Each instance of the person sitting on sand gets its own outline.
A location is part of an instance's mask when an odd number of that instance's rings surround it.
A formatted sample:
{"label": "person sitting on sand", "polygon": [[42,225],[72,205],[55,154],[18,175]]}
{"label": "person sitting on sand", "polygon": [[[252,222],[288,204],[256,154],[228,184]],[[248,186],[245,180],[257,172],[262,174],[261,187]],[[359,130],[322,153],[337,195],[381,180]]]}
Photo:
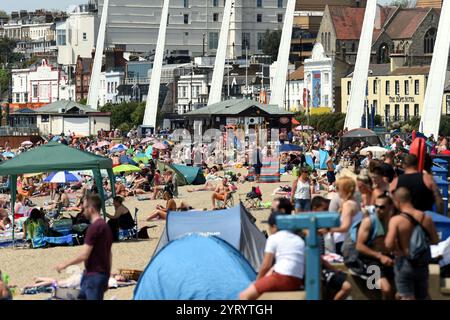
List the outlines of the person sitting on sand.
{"label": "person sitting on sand", "polygon": [[169,211],[173,211],[177,210],[177,206],[175,200],[173,199],[173,195],[169,190],[165,190],[167,191],[164,191],[163,196],[164,200],[166,200],[166,206],[164,207],[160,205],[157,205],[156,208],[146,220],[146,221],[150,221],[156,219],[160,219],[165,220]]}
{"label": "person sitting on sand", "polygon": [[217,186],[211,198],[212,200],[212,206],[214,211],[216,208],[216,200],[222,201],[224,207],[225,203],[229,196],[232,191],[231,187],[228,183],[228,179],[224,177],[222,180],[222,183]]}
{"label": "person sitting on sand", "polygon": [[49,227],[46,221],[45,221],[43,212],[37,208],[33,208],[30,213],[29,218],[24,222],[23,227],[23,239],[27,240],[31,240],[42,237],[46,236],[48,231]]}
{"label": "person sitting on sand", "polygon": [[276,224],[276,217],[285,214],[278,212],[272,212],[268,220],[270,235],[266,241],[265,254],[256,280],[238,296],[242,300],[255,300],[261,295],[266,292],[299,290],[303,284],[304,270],[305,243],[301,237],[292,232],[285,230],[278,231]]}
{"label": "person sitting on sand", "polygon": [[169,170],[164,172],[163,177],[164,185],[158,185],[160,186],[154,185],[153,189],[153,193],[152,200],[157,199],[158,195],[168,188],[171,188],[172,195],[173,197],[173,175],[172,171]]}
{"label": "person sitting on sand", "polygon": [[119,196],[113,197],[113,205],[115,209],[114,215],[109,215],[111,214],[106,213],[106,215],[109,219],[108,224],[111,229],[113,236],[113,241],[119,241],[119,229],[128,230],[126,229],[131,229],[134,227],[135,223],[131,214],[129,210],[123,203],[123,198]]}
{"label": "person sitting on sand", "polygon": [[124,197],[125,197],[129,194],[128,193],[124,185],[120,180],[116,180],[115,188],[116,194],[117,195]]}

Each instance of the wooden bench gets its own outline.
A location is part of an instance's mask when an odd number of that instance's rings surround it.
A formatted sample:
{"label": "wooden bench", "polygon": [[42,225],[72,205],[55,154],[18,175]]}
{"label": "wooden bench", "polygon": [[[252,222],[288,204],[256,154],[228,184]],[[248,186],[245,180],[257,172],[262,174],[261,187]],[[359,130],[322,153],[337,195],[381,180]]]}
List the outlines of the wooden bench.
{"label": "wooden bench", "polygon": [[261,295],[258,299],[259,300],[306,300],[306,292],[304,291],[287,291],[283,292],[267,292]]}

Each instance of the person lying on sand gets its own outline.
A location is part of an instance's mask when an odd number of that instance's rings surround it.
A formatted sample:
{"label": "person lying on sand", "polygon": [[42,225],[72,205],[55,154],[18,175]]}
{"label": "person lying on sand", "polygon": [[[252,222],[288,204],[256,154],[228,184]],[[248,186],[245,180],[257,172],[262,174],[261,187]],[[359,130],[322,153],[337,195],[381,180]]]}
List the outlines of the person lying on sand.
{"label": "person lying on sand", "polygon": [[[60,287],[61,288],[79,288],[81,284],[82,273],[75,273],[66,279],[58,280],[53,278],[45,277],[37,277],[34,279],[34,283],[29,284],[24,287],[21,292],[22,295],[30,294],[43,293],[47,292],[54,288]],[[125,286],[130,285],[136,283],[133,281],[131,281],[126,277],[120,274],[111,273],[108,283],[108,288],[116,288],[120,286]]]}
{"label": "person lying on sand", "polygon": [[173,195],[169,190],[165,190],[167,191],[164,191],[163,196],[164,200],[166,200],[166,206],[164,207],[160,205],[157,205],[156,208],[146,220],[146,221],[150,221],[156,219],[161,219],[165,220],[167,216],[167,212],[169,211],[173,211],[177,210],[177,206],[175,200],[173,199]]}

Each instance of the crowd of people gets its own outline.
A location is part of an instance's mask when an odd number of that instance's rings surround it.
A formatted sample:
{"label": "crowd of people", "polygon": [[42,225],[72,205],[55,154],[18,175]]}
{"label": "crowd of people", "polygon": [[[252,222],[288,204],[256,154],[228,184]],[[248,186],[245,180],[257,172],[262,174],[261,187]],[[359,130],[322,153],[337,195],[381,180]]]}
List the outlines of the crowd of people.
{"label": "crowd of people", "polygon": [[[280,153],[280,161],[286,173],[294,175],[294,182],[283,191],[284,196],[273,200],[272,211],[267,222],[271,234],[267,239],[264,257],[256,281],[240,294],[240,299],[256,299],[265,292],[298,290],[304,285],[305,243],[306,230],[296,233],[277,229],[276,216],[327,211],[340,213],[340,223],[336,227],[318,230],[321,241],[322,282],[327,298],[341,300],[351,296],[352,287],[345,274],[326,260],[327,253],[342,256],[346,267],[363,279],[367,278],[374,267],[379,268],[381,276],[377,284],[384,299],[428,299],[428,265],[431,261],[430,246],[439,241],[433,221],[424,211],[444,212],[444,202],[431,172],[431,157],[426,157],[424,171],[419,170],[418,157],[408,153],[409,140],[394,136],[390,142],[390,150],[376,158],[371,151],[361,156],[361,150],[368,145],[358,140],[352,147],[341,150],[340,139],[345,130],[334,137],[328,134],[313,131],[308,136],[298,133],[280,136],[280,140],[297,144],[304,150]],[[184,202],[177,203],[178,189],[177,175],[170,169],[158,167],[158,163],[201,166],[206,179],[205,185],[189,188],[186,192],[211,191],[211,209],[223,208],[236,190],[238,184],[253,180],[258,184],[263,158],[273,156],[275,146],[254,147],[246,140],[242,155],[237,150],[232,161],[225,149],[210,150],[208,146],[192,145],[185,148],[177,148],[168,143],[162,148],[149,147],[158,140],[145,137],[140,138],[132,130],[123,140],[123,146],[115,149],[112,141],[119,133],[107,134],[101,131],[97,138],[81,138],[74,135],[48,138],[75,148],[111,158],[114,166],[122,164],[123,158],[132,159],[139,154],[145,154],[151,159],[147,162],[137,159],[135,163],[140,170],[130,174],[122,172],[116,175],[115,186],[116,195],[112,200],[114,214],[106,214],[107,222],[101,216],[102,203],[95,181],[86,175],[82,180],[69,186],[43,182],[40,176],[19,177],[17,202],[15,206],[16,218],[24,218],[21,226],[25,239],[31,240],[41,236],[55,236],[49,227],[49,220],[62,209],[74,212],[73,225],[83,225],[84,244],[78,256],[56,266],[59,272],[70,266],[84,262],[85,271],[81,280],[80,299],[101,299],[107,289],[111,271],[111,247],[113,242],[119,240],[119,229],[132,229],[135,224],[133,216],[123,201],[127,197],[148,195],[148,199],[163,199],[166,205],[159,205],[147,215],[146,221],[165,220],[169,211],[184,211],[194,209]],[[53,201],[42,208],[33,207],[25,214],[33,196],[49,195]],[[11,227],[7,201],[2,200],[0,231]],[[218,175],[229,165],[238,163],[247,168],[247,174]],[[316,164],[321,150],[327,153],[324,170],[318,170],[307,164],[306,155]],[[446,151],[447,139],[439,138],[436,144],[431,137],[429,148],[438,152]],[[341,175],[342,166],[351,168],[357,177]],[[103,187],[109,195],[112,190],[109,179],[103,179]],[[20,148],[16,153],[26,152],[28,148]],[[12,153],[9,145],[4,148]]]}

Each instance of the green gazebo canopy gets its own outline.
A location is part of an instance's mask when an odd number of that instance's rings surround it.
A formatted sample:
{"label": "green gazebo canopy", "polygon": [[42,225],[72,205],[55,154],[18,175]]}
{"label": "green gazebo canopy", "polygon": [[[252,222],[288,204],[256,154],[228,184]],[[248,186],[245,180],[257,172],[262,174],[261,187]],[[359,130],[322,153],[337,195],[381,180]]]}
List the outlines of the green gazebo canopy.
{"label": "green gazebo canopy", "polygon": [[[105,199],[100,170],[106,169],[111,182],[112,195],[115,196],[114,183],[114,175],[112,171],[112,160],[108,158],[100,156],[73,148],[67,146],[56,142],[52,142],[21,154],[12,159],[0,164],[0,176],[11,176],[10,182],[11,202],[11,211],[14,218],[14,205],[16,197],[17,181],[17,176],[23,174],[29,173],[58,171],[69,170],[92,170],[101,198]],[[103,202],[103,212],[106,213],[105,207]]]}
{"label": "green gazebo canopy", "polygon": [[56,142],[50,142],[50,143],[21,154],[14,158],[5,162],[0,165],[0,176],[11,175],[18,175],[27,173],[44,172],[69,170],[112,169],[112,160],[108,158],[100,156],[73,148],[67,146]]}

